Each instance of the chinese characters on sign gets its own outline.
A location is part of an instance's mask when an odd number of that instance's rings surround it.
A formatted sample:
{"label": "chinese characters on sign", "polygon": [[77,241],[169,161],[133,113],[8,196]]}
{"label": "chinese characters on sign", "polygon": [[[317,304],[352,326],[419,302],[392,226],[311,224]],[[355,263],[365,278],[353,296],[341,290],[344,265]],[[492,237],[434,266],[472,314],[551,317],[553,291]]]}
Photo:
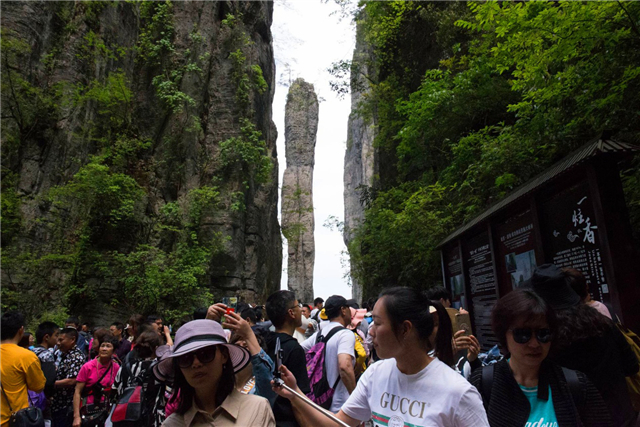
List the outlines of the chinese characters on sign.
{"label": "chinese characters on sign", "polygon": [[471,294],[470,297],[473,308],[473,314],[476,336],[483,345],[483,350],[487,350],[498,342],[492,331],[491,324],[491,311],[497,299],[497,294],[496,283],[493,264],[493,259],[489,242],[489,237],[487,232],[483,232],[463,243],[463,252],[465,255],[465,264],[468,274],[469,285]]}
{"label": "chinese characters on sign", "polygon": [[584,274],[593,298],[600,301],[609,301],[609,289],[605,275],[598,234],[598,229],[595,219],[595,211],[592,204],[592,200],[588,197],[589,189],[587,183],[581,183],[570,187],[541,205],[541,212],[543,224],[545,252],[552,262],[560,267],[571,267],[580,271]]}

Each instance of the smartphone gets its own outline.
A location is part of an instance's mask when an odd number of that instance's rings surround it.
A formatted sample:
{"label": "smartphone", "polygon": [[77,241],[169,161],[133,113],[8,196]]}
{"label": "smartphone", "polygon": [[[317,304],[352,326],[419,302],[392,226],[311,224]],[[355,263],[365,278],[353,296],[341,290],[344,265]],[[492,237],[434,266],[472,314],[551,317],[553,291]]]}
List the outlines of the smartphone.
{"label": "smartphone", "polygon": [[280,368],[282,364],[283,350],[280,343],[280,339],[278,336],[276,343],[275,350],[274,354],[276,358],[276,361],[273,374],[274,378],[278,380],[282,378],[281,377]]}
{"label": "smartphone", "polygon": [[226,313],[224,314],[227,314],[231,312],[235,312],[237,307],[238,298],[236,297],[223,297],[221,302],[227,306]]}
{"label": "smartphone", "polygon": [[458,331],[463,330],[465,331],[464,335],[467,336],[472,335],[471,323],[469,314],[468,313],[464,313],[464,314],[459,313],[455,315],[458,329]]}

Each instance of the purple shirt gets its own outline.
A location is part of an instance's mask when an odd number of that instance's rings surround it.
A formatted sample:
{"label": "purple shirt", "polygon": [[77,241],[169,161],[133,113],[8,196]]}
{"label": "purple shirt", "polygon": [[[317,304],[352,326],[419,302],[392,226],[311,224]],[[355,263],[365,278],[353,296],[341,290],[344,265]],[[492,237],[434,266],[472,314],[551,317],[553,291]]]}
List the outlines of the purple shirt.
{"label": "purple shirt", "polygon": [[119,345],[116,351],[117,358],[121,360],[120,361],[124,362],[126,355],[130,352],[132,347],[131,342],[124,338],[119,341]]}

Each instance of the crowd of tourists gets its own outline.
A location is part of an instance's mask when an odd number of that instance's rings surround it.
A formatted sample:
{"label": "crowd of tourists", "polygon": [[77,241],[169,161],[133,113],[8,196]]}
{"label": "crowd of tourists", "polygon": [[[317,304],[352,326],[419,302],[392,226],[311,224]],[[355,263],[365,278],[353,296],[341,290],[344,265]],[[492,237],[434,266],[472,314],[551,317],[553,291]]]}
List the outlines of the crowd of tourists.
{"label": "crowd of tourists", "polygon": [[455,320],[467,312],[451,307],[451,296],[445,288],[435,287],[422,292],[408,287],[386,288],[377,299],[361,304],[337,295],[307,303],[299,301],[292,291],[276,291],[260,307],[240,302],[234,309],[221,302],[195,310],[192,319],[179,327],[174,335],[160,316],[132,315],[128,320],[92,330],[73,316],[63,325],[43,321],[32,334],[25,332],[25,317],[17,311],[2,314],[1,371],[1,426],[101,427],[268,426],[520,426],[525,427],[582,426],[638,426],[638,390],[628,385],[640,377],[638,358],[614,321],[607,307],[590,299],[583,274],[549,264],[538,267],[529,282],[499,299],[491,311],[492,330],[503,355],[492,358],[481,352],[484,344]]}

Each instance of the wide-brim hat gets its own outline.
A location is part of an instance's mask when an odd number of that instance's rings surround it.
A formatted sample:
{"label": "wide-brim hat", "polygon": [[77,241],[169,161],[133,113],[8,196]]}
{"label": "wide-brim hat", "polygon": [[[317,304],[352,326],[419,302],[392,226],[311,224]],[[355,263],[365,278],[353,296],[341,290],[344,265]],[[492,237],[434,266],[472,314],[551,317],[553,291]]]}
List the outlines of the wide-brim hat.
{"label": "wide-brim hat", "polygon": [[535,269],[531,278],[524,282],[522,286],[533,289],[550,307],[556,310],[566,309],[578,305],[581,299],[577,293],[572,289],[567,280],[564,272],[557,266],[553,264],[543,264]]}
{"label": "wide-brim hat", "polygon": [[355,327],[364,320],[365,315],[367,311],[366,309],[360,309],[350,308],[351,312],[352,319],[351,322],[351,326]]}
{"label": "wide-brim hat", "polygon": [[157,378],[162,381],[171,381],[174,377],[174,365],[173,358],[190,353],[201,348],[208,347],[214,345],[222,345],[227,347],[234,371],[236,373],[243,369],[248,363],[250,359],[250,354],[246,349],[236,345],[227,343],[226,335],[223,329],[219,323],[212,320],[204,319],[199,319],[187,323],[178,329],[173,346],[162,345],[155,351],[159,361],[154,367],[154,373]]}

